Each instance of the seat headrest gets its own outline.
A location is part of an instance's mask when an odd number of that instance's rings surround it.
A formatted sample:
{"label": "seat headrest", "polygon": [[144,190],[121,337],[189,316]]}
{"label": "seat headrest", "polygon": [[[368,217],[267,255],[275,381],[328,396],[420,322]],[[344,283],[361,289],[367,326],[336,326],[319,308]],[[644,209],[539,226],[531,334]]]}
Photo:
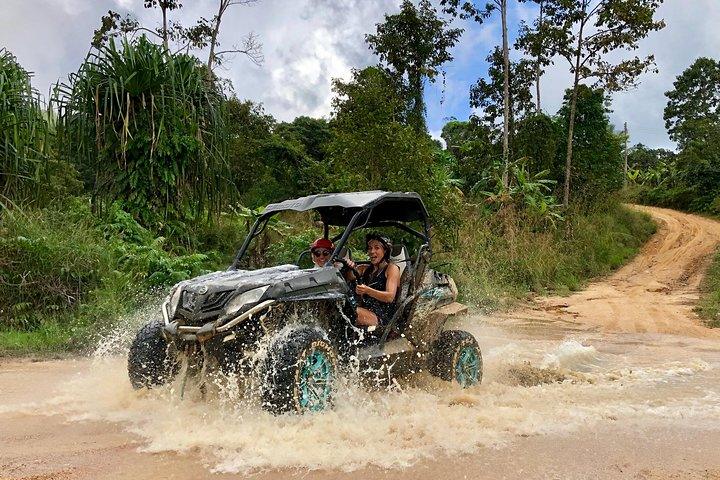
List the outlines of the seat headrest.
{"label": "seat headrest", "polygon": [[404,245],[400,244],[394,244],[391,251],[390,260],[398,266],[400,270],[400,274],[402,275],[408,262],[409,257],[406,249]]}
{"label": "seat headrest", "polygon": [[391,254],[390,255],[391,257],[395,257],[400,255],[404,252],[407,253],[407,251],[404,245],[400,244],[394,244],[391,250]]}

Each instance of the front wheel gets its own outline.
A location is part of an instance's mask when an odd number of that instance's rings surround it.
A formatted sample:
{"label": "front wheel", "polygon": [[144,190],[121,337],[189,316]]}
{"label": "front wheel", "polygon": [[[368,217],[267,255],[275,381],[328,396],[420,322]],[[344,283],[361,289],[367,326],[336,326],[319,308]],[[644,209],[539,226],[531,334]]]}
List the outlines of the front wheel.
{"label": "front wheel", "polygon": [[448,330],[441,333],[432,345],[428,365],[430,373],[446,381],[456,381],[463,389],[472,386],[481,382],[483,365],[481,352],[475,338],[468,332],[457,330]]}
{"label": "front wheel", "polygon": [[321,328],[304,325],[292,327],[279,333],[270,345],[262,370],[261,378],[262,382],[261,389],[263,407],[276,414],[288,412],[304,413],[321,411],[331,406],[334,378],[338,369],[337,356],[325,332]]}
{"label": "front wheel", "polygon": [[128,376],[134,389],[150,388],[164,384],[172,378],[175,370],[173,364],[168,357],[168,344],[162,333],[164,323],[160,319],[148,323],[139,330],[131,345],[128,356]]}

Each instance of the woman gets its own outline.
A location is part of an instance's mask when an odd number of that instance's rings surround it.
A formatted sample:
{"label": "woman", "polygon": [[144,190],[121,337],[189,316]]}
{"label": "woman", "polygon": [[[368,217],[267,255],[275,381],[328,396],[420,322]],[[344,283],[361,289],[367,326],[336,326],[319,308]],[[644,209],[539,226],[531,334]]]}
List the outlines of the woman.
{"label": "woman", "polygon": [[[392,247],[392,244],[388,238],[375,233],[371,233],[366,236],[367,251],[371,265],[365,266],[360,266],[362,283],[357,285],[356,292],[360,297],[362,306],[357,307],[357,324],[363,326],[372,326],[387,325],[395,311],[395,299],[400,279],[400,268],[389,260]],[[353,267],[353,263],[349,262]]]}

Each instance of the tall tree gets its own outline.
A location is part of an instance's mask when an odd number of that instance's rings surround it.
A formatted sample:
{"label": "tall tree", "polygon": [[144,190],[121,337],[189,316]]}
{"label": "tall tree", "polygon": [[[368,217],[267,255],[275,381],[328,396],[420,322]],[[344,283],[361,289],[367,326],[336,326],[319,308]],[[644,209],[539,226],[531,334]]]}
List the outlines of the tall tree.
{"label": "tall tree", "polygon": [[436,11],[428,0],[420,0],[418,8],[409,0],[404,0],[399,13],[394,15],[386,15],[383,23],[376,25],[376,33],[366,35],[366,41],[371,49],[377,54],[385,65],[388,72],[407,83],[408,97],[409,124],[418,132],[425,132],[424,79],[434,82],[440,72],[439,67],[444,63],[453,59],[449,51],[456,43],[463,29],[449,28],[448,22],[439,18]]}
{"label": "tall tree", "polygon": [[406,122],[406,99],[395,78],[381,68],[370,67],[353,72],[353,78],[350,82],[334,81],[333,113],[330,122],[333,136],[328,146],[329,162],[332,166],[332,175],[326,187],[330,191],[377,189],[396,191],[415,191],[422,195],[442,237],[457,221],[459,208],[456,196],[452,193],[446,169],[435,161],[438,148],[426,132],[418,132]]}
{"label": "tall tree", "polygon": [[[470,105],[474,108],[480,108],[483,113],[483,118],[490,128],[496,128],[500,119],[503,133],[504,135],[506,123],[510,148],[515,132],[515,125],[517,118],[529,114],[534,110],[530,88],[534,75],[534,67],[531,61],[523,60],[508,63],[508,88],[506,93],[505,86],[505,71],[504,56],[501,48],[497,47],[487,58],[489,64],[488,79],[481,78],[470,88]],[[506,113],[506,97],[507,99],[507,121],[505,123]]]}
{"label": "tall tree", "polygon": [[208,72],[212,72],[214,65],[222,62],[224,55],[236,53],[244,54],[254,63],[257,65],[263,64],[264,58],[262,52],[262,46],[257,35],[251,31],[244,39],[242,46],[234,45],[232,48],[220,51],[216,50],[220,45],[219,38],[220,27],[223,17],[229,8],[233,6],[254,4],[259,0],[218,0],[219,4],[217,14],[209,21],[203,18],[199,20],[197,25],[190,30],[191,36],[191,42],[202,47],[208,44],[210,49],[208,57],[207,66]]}
{"label": "tall tree", "polygon": [[664,21],[654,19],[654,15],[663,0],[546,0],[545,9],[547,20],[539,28],[540,35],[547,41],[549,51],[566,59],[574,76],[569,107],[569,118],[563,202],[564,207],[569,205],[573,149],[573,138],[579,84],[584,80],[595,79],[595,85],[603,87],[607,93],[623,90],[637,85],[638,75],[654,67],[654,57],[650,55],[644,58],[636,57],[614,63],[611,59],[616,51],[637,49],[639,41],[652,32],[664,27]]}
{"label": "tall tree", "polygon": [[[592,201],[620,188],[623,182],[622,165],[622,151],[623,139],[621,134],[615,133],[609,121],[608,99],[602,89],[580,85],[574,95],[571,88],[566,91],[563,104],[558,113],[565,129],[565,139],[570,126],[571,99],[575,96],[575,122],[574,142],[575,142],[573,175],[572,180],[581,197]],[[563,153],[560,147],[555,177],[560,181],[564,175],[562,167]]]}
{"label": "tall tree", "polygon": [[547,43],[541,33],[543,24],[546,20],[545,15],[545,6],[546,0],[519,0],[522,2],[532,2],[538,4],[538,17],[534,22],[532,27],[522,20],[519,35],[515,45],[516,48],[521,49],[534,60],[535,80],[536,92],[535,96],[536,104],[536,112],[541,114],[541,90],[540,85],[541,77],[544,72],[543,68],[551,63],[551,60],[547,54]]}
{"label": "tall tree", "polygon": [[129,14],[122,18],[119,13],[110,10],[107,15],[101,17],[101,25],[99,29],[94,32],[92,44],[96,48],[103,44],[110,38],[125,34],[137,32],[144,32],[154,36],[161,40],[165,50],[169,50],[169,39],[175,40],[182,36],[183,28],[178,22],[170,22],[168,18],[168,12],[182,8],[182,0],[143,0],[144,8],[149,9],[159,8],[161,12],[161,22],[159,26],[152,28],[141,26],[139,22],[136,18]]}
{"label": "tall tree", "polygon": [[509,55],[509,47],[507,23],[507,0],[493,0],[484,4],[478,4],[473,0],[440,0],[445,12],[464,19],[474,19],[478,24],[490,17],[494,11],[499,11],[501,19],[503,63],[503,137],[503,162],[504,168],[502,178],[503,184],[506,188],[509,184],[508,170],[509,166],[509,148],[510,94],[509,78],[510,74]]}
{"label": "tall tree", "polygon": [[487,126],[476,121],[462,121],[452,120],[443,126],[441,136],[446,145],[446,151],[451,154],[455,161],[452,170],[452,174],[461,180],[466,191],[477,184],[491,166],[493,157],[492,152],[494,148],[491,138],[491,133]]}
{"label": "tall tree", "polygon": [[677,142],[681,149],[685,148],[693,139],[699,139],[706,132],[712,131],[711,125],[720,126],[720,61],[703,57],[698,59],[680,75],[675,80],[673,90],[665,93],[668,101],[664,111],[665,124],[671,139]]}
{"label": "tall tree", "polygon": [[219,37],[222,20],[230,7],[255,3],[260,0],[218,0],[218,9],[216,14],[209,19],[202,17],[192,27],[185,27],[178,22],[168,21],[168,12],[182,8],[182,0],[144,0],[144,8],[157,8],[161,9],[162,19],[160,26],[152,29],[141,25],[137,18],[129,14],[123,18],[120,14],[111,10],[101,18],[101,25],[94,33],[92,45],[97,48],[107,42],[109,38],[138,33],[147,33],[161,40],[164,47],[168,52],[170,40],[174,42],[174,51],[177,52],[209,48],[208,59],[206,63],[208,75],[212,76],[213,68],[218,64],[222,63],[226,55],[237,53],[243,54],[257,65],[263,64],[264,58],[262,52],[262,46],[257,35],[252,32],[245,36],[240,46],[236,45],[229,49],[219,50],[220,44]]}

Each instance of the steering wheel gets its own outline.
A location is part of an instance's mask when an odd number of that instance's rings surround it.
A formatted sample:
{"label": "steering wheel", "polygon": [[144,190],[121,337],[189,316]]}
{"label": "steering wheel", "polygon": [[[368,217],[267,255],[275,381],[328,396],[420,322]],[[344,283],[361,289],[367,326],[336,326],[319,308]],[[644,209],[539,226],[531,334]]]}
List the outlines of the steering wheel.
{"label": "steering wheel", "polygon": [[354,277],[353,283],[357,284],[362,284],[362,277],[358,270],[354,267],[350,266],[350,265],[346,259],[342,258],[336,256],[332,258],[331,262],[337,262],[342,264],[344,268],[350,270]]}

